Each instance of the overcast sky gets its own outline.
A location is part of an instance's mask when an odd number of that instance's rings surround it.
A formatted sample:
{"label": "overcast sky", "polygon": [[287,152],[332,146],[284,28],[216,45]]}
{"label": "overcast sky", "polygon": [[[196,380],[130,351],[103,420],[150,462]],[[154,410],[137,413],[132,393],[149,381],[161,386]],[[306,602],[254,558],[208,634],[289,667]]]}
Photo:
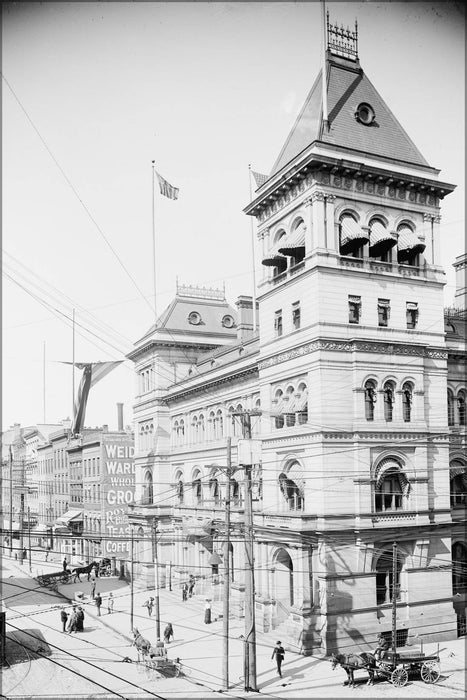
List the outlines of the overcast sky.
{"label": "overcast sky", "polygon": [[[250,221],[241,211],[249,199],[248,166],[268,174],[319,70],[321,58],[321,7],[319,2],[152,2],[26,3],[3,3],[2,71],[3,143],[3,270],[21,285],[3,277],[3,429],[15,422],[27,425],[43,422],[43,360],[45,347],[45,421],[57,422],[71,414],[72,395],[71,369],[59,362],[72,359],[71,313],[76,308],[76,359],[83,362],[120,358],[153,323],[151,160],[167,181],[181,189],[178,202],[156,196],[158,307],[160,313],[173,297],[177,277],[181,283],[224,288],[231,303],[241,294],[251,294]],[[440,178],[458,186],[442,203],[443,264],[447,272],[446,305],[452,304],[455,279],[451,263],[464,251],[464,106],[465,60],[464,11],[458,2],[368,2],[326,2],[332,21],[352,26],[358,20],[361,67],[432,167],[441,169]],[[127,361],[91,391],[85,425],[117,424],[116,402],[124,402],[125,423],[130,423],[134,389],[132,363]]]}

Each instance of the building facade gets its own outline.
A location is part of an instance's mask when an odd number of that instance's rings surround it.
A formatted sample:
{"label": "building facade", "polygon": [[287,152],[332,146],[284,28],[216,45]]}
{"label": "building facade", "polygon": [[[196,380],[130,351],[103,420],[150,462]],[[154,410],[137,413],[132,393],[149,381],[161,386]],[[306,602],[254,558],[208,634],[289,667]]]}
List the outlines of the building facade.
{"label": "building facade", "polygon": [[[130,519],[137,534],[140,582],[154,586],[154,536],[158,545],[158,572],[161,585],[196,574],[198,590],[218,600],[219,564],[222,558],[226,496],[232,507],[231,553],[232,611],[241,617],[244,604],[244,473],[236,453],[242,433],[241,414],[250,414],[252,436],[260,440],[261,455],[253,469],[256,617],[259,629],[280,631],[280,637],[304,651],[373,648],[379,633],[390,635],[393,600],[397,605],[398,643],[402,645],[415,636],[440,640],[465,633],[466,553],[465,531],[466,481],[465,422],[465,255],[455,262],[459,277],[456,309],[444,319],[441,202],[455,187],[440,180],[376,91],[360,66],[356,35],[328,25],[325,76],[328,113],[323,112],[323,75],[319,75],[276,162],[244,211],[258,222],[258,332],[252,332],[252,301],[241,297],[234,312],[223,297],[178,288],[175,300],[129,356],[134,360],[138,383],[135,407],[137,504]],[[235,471],[227,480],[230,458]]]}

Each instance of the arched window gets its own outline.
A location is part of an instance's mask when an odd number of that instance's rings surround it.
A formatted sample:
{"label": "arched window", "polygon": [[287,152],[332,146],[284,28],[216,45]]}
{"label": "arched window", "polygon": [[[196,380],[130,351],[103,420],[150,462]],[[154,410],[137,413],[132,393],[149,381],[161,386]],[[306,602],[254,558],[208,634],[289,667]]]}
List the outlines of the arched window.
{"label": "arched window", "polygon": [[448,388],[447,395],[448,420],[448,426],[453,426],[455,423],[455,418],[454,397],[453,392],[449,389]]}
{"label": "arched window", "polygon": [[254,402],[254,412],[258,414],[252,416],[251,424],[252,434],[255,435],[261,435],[261,402],[259,398]]}
{"label": "arched window", "polygon": [[172,431],[173,439],[173,443],[175,446],[179,444],[179,425],[178,421],[175,421],[173,427],[173,433]]}
{"label": "arched window", "polygon": [[220,504],[219,481],[215,478],[211,478],[209,484],[211,500],[213,501],[216,506]]}
{"label": "arched window", "polygon": [[356,216],[346,212],[341,216],[339,224],[340,250],[341,255],[357,257],[359,258],[363,257],[363,247],[368,241],[368,233],[362,229],[361,225],[357,221]]}
{"label": "arched window", "polygon": [[374,421],[374,412],[376,401],[377,396],[376,391],[376,383],[372,378],[366,381],[364,388],[365,408],[365,416],[367,421]]}
{"label": "arched window", "polygon": [[192,442],[194,443],[198,442],[198,418],[195,414],[192,418]]}
{"label": "arched window", "polygon": [[413,393],[413,385],[409,382],[405,382],[402,387],[402,400],[403,418],[404,422],[410,422],[411,420],[412,409]]}
{"label": "arched window", "polygon": [[295,401],[294,389],[290,386],[287,390],[285,397],[284,410],[285,420],[285,424],[287,427],[291,427],[295,425],[296,420],[295,409],[294,405]]}
{"label": "arched window", "polygon": [[301,467],[297,462],[293,462],[288,469],[287,473],[283,472],[279,475],[279,487],[287,505],[287,509],[292,511],[304,509],[304,482],[301,473]]}
{"label": "arched window", "polygon": [[398,600],[400,599],[400,577],[402,566],[402,562],[398,556],[396,566],[396,581],[393,580],[393,549],[388,547],[381,552],[378,557],[376,563],[376,604],[381,605],[387,603],[391,603],[394,597]]}
{"label": "arched window", "polygon": [[196,472],[195,477],[192,483],[193,495],[194,505],[201,505],[203,501],[202,487],[201,476],[200,472]]}
{"label": "arched window", "polygon": [[375,496],[375,512],[381,512],[399,510],[403,509],[404,503],[404,497],[408,495],[409,489],[409,482],[400,464],[394,459],[387,459],[381,463],[376,471]]}
{"label": "arched window", "polygon": [[177,472],[175,478],[175,482],[176,496],[178,504],[181,505],[184,503],[184,490],[183,475],[181,472]]}
{"label": "arched window", "polygon": [[216,420],[214,411],[209,412],[208,421],[208,439],[215,439],[217,438],[216,431]]}
{"label": "arched window", "polygon": [[216,418],[216,438],[218,439],[222,439],[223,435],[223,417],[222,412],[220,409],[217,411]]}
{"label": "arched window", "polygon": [[297,414],[298,424],[301,425],[306,424],[308,420],[308,390],[306,384],[300,383],[297,390],[296,395],[296,402],[295,407]]}
{"label": "arched window", "polygon": [[462,594],[467,592],[467,548],[465,544],[461,542],[455,542],[452,547],[452,582],[453,594]]}
{"label": "arched window", "polygon": [[287,606],[293,606],[294,602],[293,563],[289,553],[282,547],[276,554],[274,558],[274,596],[276,600],[280,601]]}
{"label": "arched window", "polygon": [[205,418],[203,414],[200,414],[198,422],[199,429],[198,430],[198,441],[200,442],[204,442],[205,438]]}
{"label": "arched window", "polygon": [[467,507],[467,472],[465,464],[457,460],[450,463],[450,498],[451,508]]}
{"label": "arched window", "polygon": [[240,494],[240,486],[238,481],[234,478],[230,478],[229,486],[230,498],[231,504],[235,506],[239,506],[241,501]]}
{"label": "arched window", "polygon": [[466,417],[465,394],[464,390],[458,391],[457,399],[457,403],[459,423],[460,426],[466,426]]}
{"label": "arched window", "polygon": [[395,390],[395,385],[389,381],[384,384],[383,390],[384,396],[384,417],[387,422],[391,422],[393,419],[393,413]]}
{"label": "arched window", "polygon": [[283,393],[281,390],[278,390],[275,395],[273,403],[273,412],[275,416],[275,428],[278,429],[284,427],[284,417],[283,410],[284,406]]}
{"label": "arched window", "polygon": [[151,471],[146,471],[144,479],[143,492],[143,504],[149,504],[153,503],[153,479]]}

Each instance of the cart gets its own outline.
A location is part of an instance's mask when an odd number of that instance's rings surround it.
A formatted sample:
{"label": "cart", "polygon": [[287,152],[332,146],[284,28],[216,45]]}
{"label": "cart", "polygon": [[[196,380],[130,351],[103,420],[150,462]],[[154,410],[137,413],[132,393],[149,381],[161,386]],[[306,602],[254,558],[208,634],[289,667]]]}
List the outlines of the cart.
{"label": "cart", "polygon": [[71,579],[71,573],[68,569],[67,571],[62,570],[58,572],[53,572],[37,576],[37,581],[41,586],[45,586],[54,590],[57,590],[58,583],[68,583]]}
{"label": "cart", "polygon": [[425,683],[430,684],[436,683],[440,676],[439,657],[439,646],[436,654],[426,655],[423,652],[423,643],[419,652],[410,650],[398,652],[387,651],[379,662],[376,662],[376,669],[377,673],[387,678],[395,687],[402,687],[406,685],[410,675],[415,676],[419,676]]}

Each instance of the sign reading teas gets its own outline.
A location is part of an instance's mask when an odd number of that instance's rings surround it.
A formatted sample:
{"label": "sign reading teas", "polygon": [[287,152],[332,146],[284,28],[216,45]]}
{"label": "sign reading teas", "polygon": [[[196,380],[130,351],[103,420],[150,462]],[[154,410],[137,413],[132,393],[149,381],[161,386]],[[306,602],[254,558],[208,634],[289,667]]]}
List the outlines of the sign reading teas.
{"label": "sign reading teas", "polygon": [[103,448],[104,482],[103,486],[105,515],[105,553],[110,556],[130,556],[130,540],[131,532],[127,514],[127,506],[134,502],[135,486],[134,446],[132,437],[127,435],[114,436],[103,436]]}

